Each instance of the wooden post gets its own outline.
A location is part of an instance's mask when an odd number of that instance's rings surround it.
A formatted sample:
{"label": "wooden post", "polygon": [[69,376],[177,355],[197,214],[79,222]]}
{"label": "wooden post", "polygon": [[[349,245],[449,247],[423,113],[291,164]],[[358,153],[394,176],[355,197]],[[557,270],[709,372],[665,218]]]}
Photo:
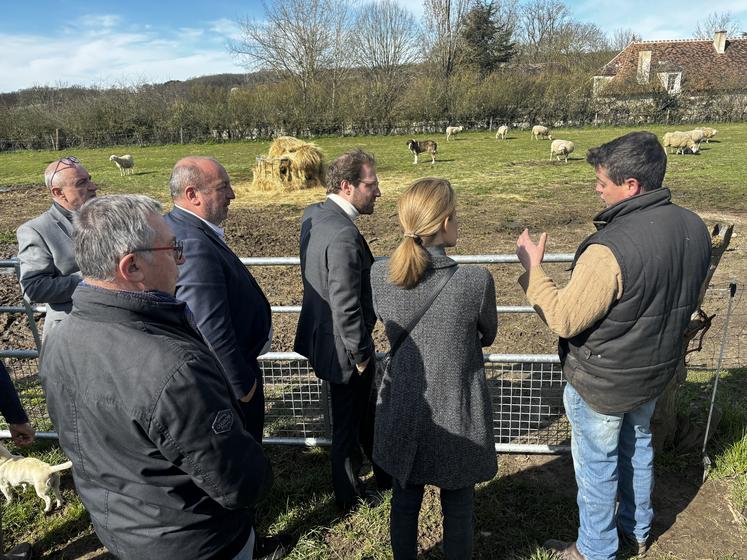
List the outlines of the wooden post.
{"label": "wooden post", "polygon": [[717,224],[712,231],[712,252],[710,266],[699,295],[697,309],[691,317],[690,322],[684,334],[683,343],[682,358],[672,379],[657,402],[655,411],[651,421],[654,448],[657,453],[665,449],[675,448],[679,452],[687,451],[690,447],[695,450],[702,443],[705,427],[700,428],[685,417],[678,416],[676,406],[677,391],[687,378],[687,369],[685,360],[689,344],[701,331],[707,330],[710,326],[711,320],[701,308],[708,286],[723,255],[729,245],[734,225]]}

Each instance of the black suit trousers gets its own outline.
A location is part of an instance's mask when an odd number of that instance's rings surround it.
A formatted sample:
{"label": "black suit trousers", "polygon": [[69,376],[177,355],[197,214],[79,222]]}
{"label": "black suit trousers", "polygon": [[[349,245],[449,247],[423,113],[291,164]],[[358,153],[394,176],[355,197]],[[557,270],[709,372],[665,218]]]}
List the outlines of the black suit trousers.
{"label": "black suit trousers", "polygon": [[372,465],[377,486],[381,489],[391,488],[391,477],[373,462],[372,456],[373,448],[375,400],[372,396],[372,385],[375,369],[375,358],[372,357],[367,368],[362,374],[354,373],[347,384],[329,383],[332,414],[332,445],[331,456],[333,485],[336,501],[342,507],[353,505],[359,497],[363,496],[364,492],[358,477],[363,463],[361,448]]}
{"label": "black suit trousers", "polygon": [[249,402],[238,401],[244,417],[244,427],[258,443],[262,443],[264,423],[265,419],[265,400],[263,387],[263,383],[261,379],[257,379],[257,387],[254,395]]}

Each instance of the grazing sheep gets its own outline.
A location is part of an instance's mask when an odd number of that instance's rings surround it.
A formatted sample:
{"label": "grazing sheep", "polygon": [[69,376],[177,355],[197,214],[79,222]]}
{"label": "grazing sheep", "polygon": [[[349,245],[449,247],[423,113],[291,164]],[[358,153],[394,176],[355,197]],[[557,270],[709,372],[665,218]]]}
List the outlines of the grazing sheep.
{"label": "grazing sheep", "polygon": [[670,153],[669,148],[675,148],[675,153],[680,153],[684,155],[686,149],[690,149],[693,154],[698,152],[698,145],[688,134],[677,131],[675,132],[669,132],[664,135],[663,144],[668,153]]}
{"label": "grazing sheep", "polygon": [[409,149],[414,155],[414,164],[418,164],[418,157],[420,153],[429,153],[432,158],[432,164],[435,164],[435,157],[437,154],[437,143],[431,140],[419,141],[412,139],[407,143]]}
{"label": "grazing sheep", "polygon": [[703,131],[706,143],[709,143],[709,140],[713,138],[717,134],[718,130],[708,127],[702,127],[704,128],[699,129]]}
{"label": "grazing sheep", "polygon": [[132,174],[134,165],[134,160],[132,155],[127,154],[122,156],[111,155],[109,160],[114,162],[120,171],[120,175]]}
{"label": "grazing sheep", "polygon": [[539,125],[535,125],[532,129],[532,138],[538,141],[540,137],[547,138],[549,137],[549,131],[548,127],[543,126]]}
{"label": "grazing sheep", "polygon": [[687,131],[686,134],[690,136],[693,140],[695,142],[699,145],[705,138],[705,135],[702,129],[694,129],[690,131]]}
{"label": "grazing sheep", "polygon": [[455,136],[462,131],[463,131],[464,127],[462,126],[451,126],[446,128],[446,133],[447,141],[449,141],[452,136]]}
{"label": "grazing sheep", "polygon": [[502,125],[497,129],[496,138],[497,139],[499,138],[505,141],[509,128],[507,125]]}
{"label": "grazing sheep", "polygon": [[572,141],[556,139],[552,141],[551,145],[550,154],[550,160],[554,155],[560,162],[560,157],[564,155],[565,163],[567,163],[568,159],[568,155],[572,153],[575,149],[575,145]]}

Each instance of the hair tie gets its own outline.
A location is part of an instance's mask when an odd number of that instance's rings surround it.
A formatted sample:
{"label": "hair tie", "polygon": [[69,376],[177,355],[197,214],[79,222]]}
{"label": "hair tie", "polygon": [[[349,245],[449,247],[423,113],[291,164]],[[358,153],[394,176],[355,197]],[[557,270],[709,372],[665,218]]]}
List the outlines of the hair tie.
{"label": "hair tie", "polygon": [[422,244],[422,240],[420,236],[416,234],[409,232],[405,232],[403,235],[404,237],[413,239],[414,240],[416,244],[420,245]]}

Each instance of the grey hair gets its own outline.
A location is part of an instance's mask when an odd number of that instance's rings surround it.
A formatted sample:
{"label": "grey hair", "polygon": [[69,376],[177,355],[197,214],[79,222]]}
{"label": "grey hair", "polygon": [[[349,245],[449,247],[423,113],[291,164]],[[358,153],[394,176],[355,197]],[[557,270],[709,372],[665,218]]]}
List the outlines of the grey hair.
{"label": "grey hair", "polygon": [[169,181],[169,189],[172,200],[176,200],[182,196],[186,188],[191,185],[199,190],[204,187],[205,177],[203,170],[198,166],[196,162],[202,160],[208,160],[220,165],[216,159],[211,157],[195,156],[178,161],[173,169]]}
{"label": "grey hair", "polygon": [[94,198],[85,203],[73,218],[74,231],[73,236],[76,260],[83,276],[91,279],[113,281],[120,258],[135,249],[148,247],[153,243],[156,233],[149,223],[149,217],[156,215],[161,216],[162,208],[160,203],[144,195],[110,195]]}

